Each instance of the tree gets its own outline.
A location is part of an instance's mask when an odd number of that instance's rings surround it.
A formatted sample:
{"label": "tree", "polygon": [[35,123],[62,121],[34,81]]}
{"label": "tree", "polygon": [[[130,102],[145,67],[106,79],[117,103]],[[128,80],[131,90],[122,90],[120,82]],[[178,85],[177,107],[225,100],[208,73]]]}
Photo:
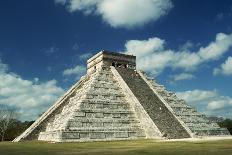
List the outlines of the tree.
{"label": "tree", "polygon": [[24,132],[34,121],[21,121],[17,119],[13,119],[6,132],[5,133],[4,140],[7,141],[11,141]]}
{"label": "tree", "polygon": [[218,123],[220,127],[227,128],[232,135],[232,120],[230,119],[226,119]]}
{"label": "tree", "polygon": [[5,135],[6,132],[9,127],[13,121],[14,118],[16,118],[16,112],[15,108],[10,107],[5,105],[0,105],[0,135],[1,141],[4,141]]}

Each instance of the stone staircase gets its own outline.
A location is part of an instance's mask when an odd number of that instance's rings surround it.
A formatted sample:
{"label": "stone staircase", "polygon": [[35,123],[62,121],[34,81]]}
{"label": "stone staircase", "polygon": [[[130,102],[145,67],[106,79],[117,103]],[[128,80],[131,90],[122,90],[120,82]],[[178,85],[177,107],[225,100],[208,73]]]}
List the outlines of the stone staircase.
{"label": "stone staircase", "polygon": [[145,136],[144,131],[141,125],[129,103],[127,103],[125,97],[113,76],[109,68],[103,68],[104,69],[99,70],[92,74],[88,81],[84,83],[81,89],[78,89],[76,95],[71,98],[70,99],[68,104],[64,106],[61,113],[56,115],[54,120],[48,123],[45,131],[40,133],[39,140],[45,140],[63,142],[67,141],[110,140],[125,139],[144,138]]}
{"label": "stone staircase", "polygon": [[60,114],[65,105],[67,105],[72,97],[75,96],[79,89],[81,89],[86,81],[88,81],[90,77],[87,75],[82,77],[81,78],[74,86],[73,86],[60,98],[44,113],[26,130],[19,136],[14,139],[13,142],[15,142],[27,140],[37,140],[41,131],[45,131],[48,125],[49,127],[50,123],[50,122],[54,121],[54,120],[58,114]]}
{"label": "stone staircase", "polygon": [[182,121],[184,122],[186,126],[190,129],[193,134],[193,137],[206,136],[216,136],[214,135],[221,136],[230,135],[229,131],[228,130],[224,128],[220,128],[216,123],[212,122],[203,114],[197,112],[196,109],[188,105],[187,104],[184,100],[180,99],[172,92],[166,90],[164,86],[158,84],[152,79],[146,76],[145,73],[141,73],[147,80],[149,82],[151,87],[164,99],[173,110],[175,115]]}
{"label": "stone staircase", "polygon": [[156,95],[153,91],[147,84],[140,76],[138,73],[136,77],[134,70],[130,69],[120,68],[116,68],[116,69],[136,97],[138,99],[140,103],[147,112],[150,117],[154,122],[165,138],[166,137],[172,139],[182,138],[186,138],[190,137],[190,136],[183,126],[181,124],[175,117],[168,109],[164,104]]}

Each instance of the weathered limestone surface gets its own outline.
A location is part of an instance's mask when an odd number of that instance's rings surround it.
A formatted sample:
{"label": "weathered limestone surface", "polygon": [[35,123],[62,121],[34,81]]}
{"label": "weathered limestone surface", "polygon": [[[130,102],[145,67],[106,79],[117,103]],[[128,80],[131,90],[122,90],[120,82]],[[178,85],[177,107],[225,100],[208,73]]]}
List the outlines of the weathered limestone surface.
{"label": "weathered limestone surface", "polygon": [[26,140],[34,140],[38,139],[40,132],[45,130],[47,126],[47,124],[53,120],[57,114],[61,113],[62,110],[65,105],[68,104],[69,101],[71,97],[75,96],[76,93],[75,93],[77,89],[80,89],[85,81],[88,81],[89,77],[88,75],[82,77],[79,82],[78,82],[72,87],[52,106],[40,117],[26,130],[19,136],[14,139],[13,141],[16,142]]}
{"label": "weathered limestone surface", "polygon": [[27,130],[14,140],[14,142],[25,140],[38,140],[60,142],[90,141],[121,140],[128,139],[147,138],[160,139],[167,138],[172,139],[215,136],[223,136],[230,135],[227,129],[220,128],[217,124],[209,121],[205,115],[199,113],[193,108],[186,104],[184,100],[178,99],[174,93],[165,90],[164,86],[159,85],[153,80],[147,77],[144,73],[135,71],[136,65],[136,57],[134,56],[102,51],[87,61],[87,74],[83,77],[47,111],[30,126]]}
{"label": "weathered limestone surface", "polygon": [[144,129],[146,136],[146,138],[153,139],[160,139],[162,138],[162,134],[156,125],[150,117],[149,115],[144,108],[140,103],[131,90],[123,79],[120,75],[115,68],[116,67],[111,66],[111,70],[115,78],[118,82],[123,91],[126,96],[127,101],[131,104],[132,108],[133,107],[136,114],[141,123],[141,124]]}
{"label": "weathered limestone surface", "polygon": [[163,135],[164,137],[171,138],[190,138],[190,136],[183,126],[180,123],[167,108],[160,99],[156,96],[152,90],[140,76],[138,73],[136,76],[134,70],[122,68],[117,68],[117,70],[120,74],[129,87],[140,102],[141,104],[147,112],[153,121],[157,126]]}
{"label": "weathered limestone surface", "polygon": [[110,52],[106,51],[102,51],[91,57],[87,62],[87,72],[88,74],[92,72],[97,69],[101,68],[103,66],[115,66],[115,67],[119,66],[123,66],[128,68],[132,68],[135,69],[136,67],[136,57],[131,55],[127,55],[123,54]]}
{"label": "weathered limestone surface", "polygon": [[76,141],[99,140],[125,139],[138,138],[144,138],[145,134],[135,113],[128,102],[126,100],[125,96],[122,91],[118,84],[114,79],[113,75],[109,69],[103,67],[103,69],[98,70],[91,75],[90,79],[83,84],[82,88],[76,91],[76,95],[71,98],[70,99],[68,104],[64,106],[61,113],[56,115],[53,121],[50,121],[47,125],[46,130],[40,133],[38,138],[39,140],[52,141],[62,142],[69,141]]}
{"label": "weathered limestone surface", "polygon": [[155,92],[157,94],[162,97],[162,98],[172,109],[173,114],[181,121],[184,122],[183,126],[187,127],[193,133],[190,133],[191,137],[195,137],[214,136],[230,136],[230,134],[228,130],[224,128],[220,128],[216,123],[210,121],[205,115],[198,112],[192,107],[187,104],[184,100],[180,99],[172,92],[166,90],[164,86],[158,84],[152,79],[148,77],[147,77],[145,73],[140,72],[140,75],[147,79],[146,80],[148,84]]}

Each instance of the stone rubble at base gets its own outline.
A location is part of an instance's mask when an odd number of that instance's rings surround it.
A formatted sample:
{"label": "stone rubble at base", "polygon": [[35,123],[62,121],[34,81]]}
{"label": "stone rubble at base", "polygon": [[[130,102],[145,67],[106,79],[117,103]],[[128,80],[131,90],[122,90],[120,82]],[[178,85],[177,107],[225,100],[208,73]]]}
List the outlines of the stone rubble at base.
{"label": "stone rubble at base", "polygon": [[150,78],[143,72],[135,71],[136,63],[135,64],[136,57],[132,56],[104,51],[101,51],[88,60],[87,75],[83,76],[77,84],[76,84],[62,97],[30,127],[13,141],[16,142],[26,140],[36,140],[60,142],[102,141],[109,140],[142,139],[148,138],[157,139],[176,139],[221,136],[231,136],[227,129],[221,128],[215,123],[209,121],[205,115],[198,113],[192,106],[187,105],[185,101],[180,99],[173,93],[166,90],[164,86],[157,84],[154,80]]}

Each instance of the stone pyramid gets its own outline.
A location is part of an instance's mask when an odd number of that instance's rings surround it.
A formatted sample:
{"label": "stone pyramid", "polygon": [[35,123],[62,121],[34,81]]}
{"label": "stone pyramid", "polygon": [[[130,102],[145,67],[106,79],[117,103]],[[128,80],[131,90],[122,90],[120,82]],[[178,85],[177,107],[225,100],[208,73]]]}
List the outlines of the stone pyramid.
{"label": "stone pyramid", "polygon": [[89,141],[135,139],[141,138],[160,139],[174,139],[199,137],[220,136],[229,136],[230,134],[227,129],[221,128],[215,123],[210,122],[205,115],[199,113],[193,108],[187,105],[185,101],[180,99],[173,93],[165,90],[164,86],[158,84],[152,79],[146,76],[145,72],[136,71],[136,57],[134,56],[104,51],[101,51],[87,61],[87,74],[84,76],[72,87],[50,108],[27,129],[27,130],[14,140],[16,142],[26,140],[36,140],[61,142]]}

